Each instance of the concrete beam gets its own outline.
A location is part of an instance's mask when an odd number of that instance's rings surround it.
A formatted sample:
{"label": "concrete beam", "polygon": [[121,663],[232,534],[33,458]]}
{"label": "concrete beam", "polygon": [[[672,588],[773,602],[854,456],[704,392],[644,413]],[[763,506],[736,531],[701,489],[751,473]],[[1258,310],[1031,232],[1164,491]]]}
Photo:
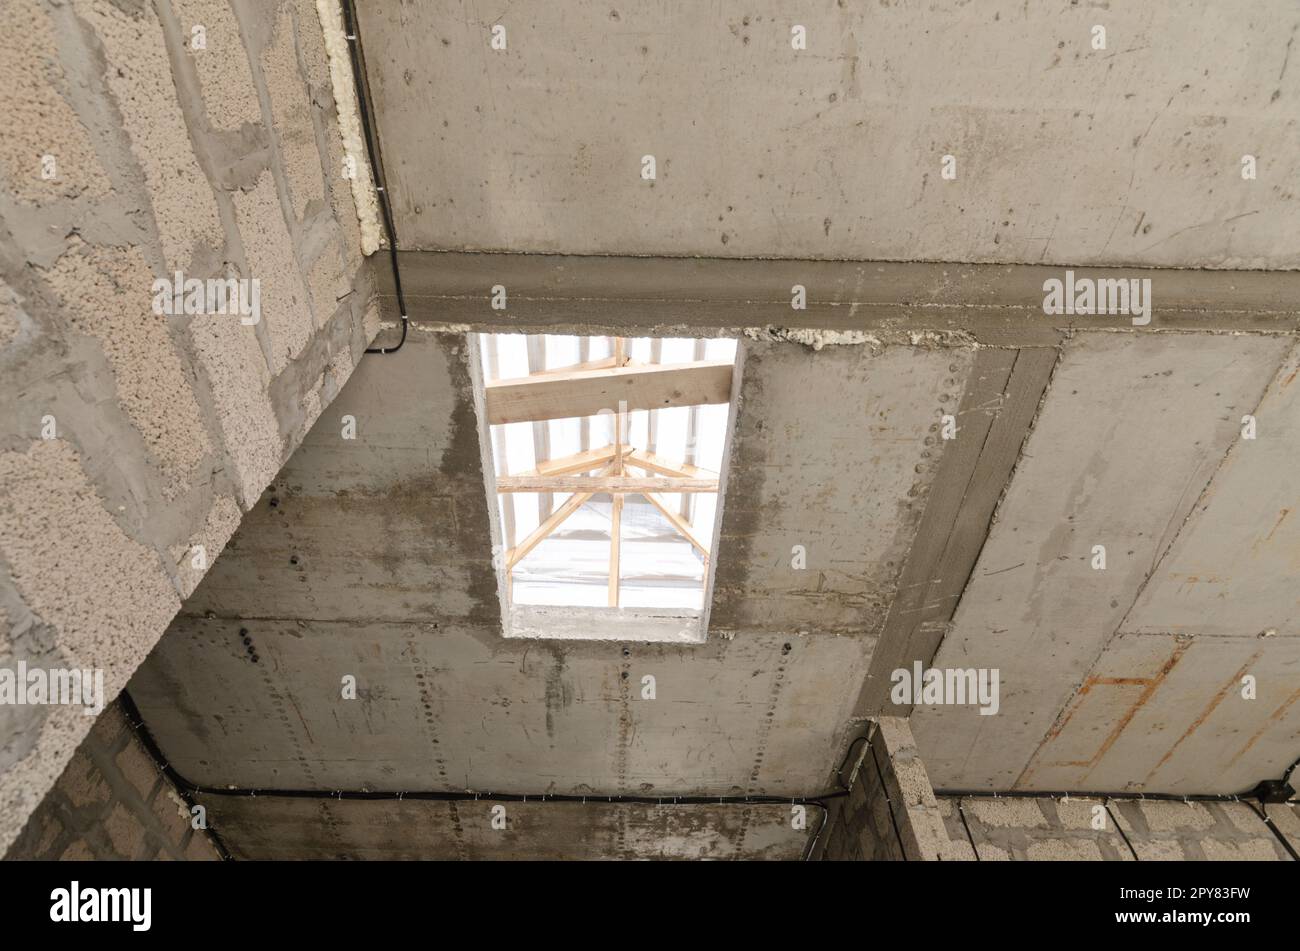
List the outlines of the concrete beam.
{"label": "concrete beam", "polygon": [[895,669],[910,669],[916,660],[928,666],[933,659],[984,544],[995,508],[1014,468],[1057,359],[1057,350],[1031,347],[1023,350],[987,349],[978,351],[956,419],[956,437],[943,443],[945,451],[918,530],[884,626],[859,703],[858,715],[910,716],[912,704],[893,705],[890,700],[890,676]]}
{"label": "concrete beam", "polygon": [[[1007,346],[1053,346],[1071,329],[1143,331],[1162,330],[1300,332],[1300,271],[1278,272],[1133,268],[1074,268],[1074,281],[1123,278],[1151,280],[1151,323],[1137,328],[1128,316],[1044,315],[1044,281],[1065,278],[1066,268],[1029,265],[982,265],[911,262],[831,261],[475,253],[404,251],[398,255],[405,298],[411,319],[436,325],[503,332],[600,333],[667,335],[691,331],[709,334],[737,333],[746,328],[809,328],[880,335],[926,332],[970,335],[978,343]],[[374,276],[389,319],[397,319],[390,268],[382,261]],[[507,288],[507,309],[493,310],[490,298],[495,284]],[[806,289],[806,309],[792,308],[795,286]]]}

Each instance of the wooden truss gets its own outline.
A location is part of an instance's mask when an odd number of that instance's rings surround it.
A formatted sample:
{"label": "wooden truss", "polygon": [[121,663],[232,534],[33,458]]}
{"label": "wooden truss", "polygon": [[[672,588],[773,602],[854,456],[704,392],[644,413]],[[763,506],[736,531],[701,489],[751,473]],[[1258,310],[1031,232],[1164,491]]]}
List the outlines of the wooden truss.
{"label": "wooden truss", "polygon": [[[694,363],[669,366],[658,364],[660,341],[652,342],[652,363],[644,364],[629,360],[625,338],[613,338],[610,357],[594,361],[586,359],[590,340],[580,340],[582,360],[576,365],[558,369],[544,368],[544,350],[529,346],[529,376],[510,380],[489,380],[485,388],[489,423],[532,422],[538,461],[533,470],[496,477],[497,493],[537,493],[542,501],[542,521],[524,540],[514,543],[513,504],[507,502],[505,528],[508,548],[504,560],[508,592],[512,587],[514,567],[596,494],[611,495],[611,513],[608,605],[617,608],[620,597],[621,514],[626,495],[642,495],[709,564],[709,549],[691,528],[692,494],[719,491],[719,474],[694,465],[692,461],[666,460],[653,452],[656,428],[655,409],[670,406],[691,406],[730,401],[731,363],[703,361],[702,340],[697,344]],[[597,449],[585,448],[589,432],[583,420],[583,450],[557,459],[544,459],[549,444],[545,434],[545,420],[593,415],[598,404],[606,406],[625,394],[633,400],[619,398],[614,443]],[[627,440],[628,413],[632,409],[650,409],[650,448],[636,449]],[[676,512],[660,497],[664,493],[682,493],[682,508]],[[495,341],[488,338],[489,373],[495,377]],[[552,512],[550,498],[555,493],[571,493],[568,499]],[[693,434],[697,424],[693,409],[689,428]],[[498,457],[504,443],[498,430]]]}

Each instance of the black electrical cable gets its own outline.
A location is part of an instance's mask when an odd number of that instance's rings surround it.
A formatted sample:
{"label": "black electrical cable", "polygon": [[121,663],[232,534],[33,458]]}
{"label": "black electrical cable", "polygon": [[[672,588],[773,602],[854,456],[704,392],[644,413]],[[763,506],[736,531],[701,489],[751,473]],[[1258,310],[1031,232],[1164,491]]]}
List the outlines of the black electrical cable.
{"label": "black electrical cable", "polygon": [[401,283],[395,230],[385,179],[374,136],[360,53],[360,42],[353,0],[343,0],[342,4],[346,36],[354,79],[359,115],[387,238],[395,293],[401,320],[401,337],[395,347],[368,347],[365,353],[392,354],[401,349],[407,337],[409,319]]}
{"label": "black electrical cable", "polygon": [[1119,822],[1115,814],[1111,809],[1109,799],[1103,799],[1103,806],[1107,814],[1116,828],[1135,861],[1141,861],[1132,843]]}
{"label": "black electrical cable", "polygon": [[[149,756],[170,781],[186,804],[192,816],[196,804],[190,792],[181,784],[175,781],[175,771],[168,766],[153,736],[144,723],[139,711],[127,690],[123,689],[119,695],[118,700],[130,728]],[[222,861],[230,861],[233,857],[217,832],[205,822],[204,830]]]}
{"label": "black electrical cable", "polygon": [[1111,799],[1140,801],[1144,800],[1178,802],[1235,802],[1253,798],[1250,793],[1238,794],[1198,794],[1188,795],[1126,792],[1070,791],[1028,791],[1024,790],[1002,791],[959,789],[934,789],[934,795],[939,797],[992,798],[1012,799],[1016,798]]}
{"label": "black electrical cable", "polygon": [[854,747],[860,742],[868,739],[868,734],[862,734],[849,743],[845,756],[836,771],[836,776],[840,782],[842,787],[847,790],[848,786],[845,782],[843,773],[845,768],[849,763],[852,757]]}
{"label": "black electrical cable", "polygon": [[974,857],[977,862],[982,861],[976,845],[966,817],[960,796],[956,801],[957,808],[960,819],[972,849]]}
{"label": "black electrical cable", "polygon": [[803,862],[811,861],[818,842],[827,825],[829,817],[829,809],[825,805],[821,805],[822,815],[822,821],[817,831],[810,841],[803,854]]}
{"label": "black electrical cable", "polygon": [[[632,804],[664,806],[681,805],[768,805],[813,806],[822,810],[823,818],[818,834],[825,828],[829,811],[828,801],[848,795],[847,791],[835,790],[808,797],[754,796],[660,796],[543,794],[519,794],[454,791],[400,791],[340,790],[332,792],[319,790],[206,787],[189,781],[166,760],[129,694],[124,690],[118,695],[126,717],[149,755],[192,808],[194,795],[246,798],[269,797],[322,800],[327,799],[373,801],[395,801],[408,800],[454,802],[544,802]],[[230,854],[215,831],[209,827],[209,833],[223,858],[230,859]],[[811,846],[804,851],[805,860],[811,853]]]}
{"label": "black electrical cable", "polygon": [[1257,808],[1252,802],[1245,803],[1252,809],[1265,824],[1294,861],[1300,861],[1300,855],[1284,833],[1279,829],[1268,815],[1262,804]]}

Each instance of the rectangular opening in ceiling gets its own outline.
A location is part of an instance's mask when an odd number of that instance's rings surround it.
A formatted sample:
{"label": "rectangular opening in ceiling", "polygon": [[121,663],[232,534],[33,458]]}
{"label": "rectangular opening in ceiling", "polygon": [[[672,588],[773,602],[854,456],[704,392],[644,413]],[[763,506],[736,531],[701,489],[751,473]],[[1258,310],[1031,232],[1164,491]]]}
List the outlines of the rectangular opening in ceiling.
{"label": "rectangular opening in ceiling", "polygon": [[506,636],[692,642],[704,641],[728,451],[738,370],[735,339],[636,338],[484,333],[475,340],[481,384],[480,418],[492,521],[494,561],[497,569]]}

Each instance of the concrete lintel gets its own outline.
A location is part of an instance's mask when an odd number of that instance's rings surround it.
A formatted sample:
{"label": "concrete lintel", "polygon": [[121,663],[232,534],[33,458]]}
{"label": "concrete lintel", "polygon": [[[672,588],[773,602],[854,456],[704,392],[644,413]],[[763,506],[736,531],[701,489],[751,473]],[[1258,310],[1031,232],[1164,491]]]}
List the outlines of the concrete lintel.
{"label": "concrete lintel", "polygon": [[[405,299],[413,321],[486,331],[673,334],[685,331],[722,334],[753,327],[810,328],[876,334],[951,333],[968,335],[979,343],[1001,346],[1053,346],[1070,330],[1245,332],[1297,333],[1300,327],[1300,271],[1251,271],[1073,267],[1074,279],[1151,279],[1151,323],[1137,328],[1128,316],[1044,315],[1044,281],[1065,278],[1067,268],[1021,265],[520,254],[470,252],[405,251],[398,254]],[[371,261],[388,319],[398,316],[388,259]],[[498,311],[491,307],[492,287],[506,288],[506,308]],[[806,309],[792,307],[796,284],[806,289]]]}

